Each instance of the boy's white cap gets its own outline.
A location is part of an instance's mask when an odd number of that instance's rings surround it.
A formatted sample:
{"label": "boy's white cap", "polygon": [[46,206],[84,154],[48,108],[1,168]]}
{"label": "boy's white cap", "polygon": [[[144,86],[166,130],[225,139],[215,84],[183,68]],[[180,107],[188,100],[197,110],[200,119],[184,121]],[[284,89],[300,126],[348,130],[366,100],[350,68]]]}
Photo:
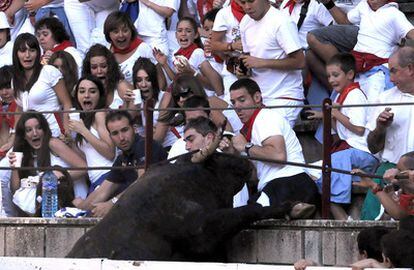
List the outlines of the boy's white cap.
{"label": "boy's white cap", "polygon": [[0,29],[4,29],[11,28],[8,22],[6,14],[4,12],[0,12]]}

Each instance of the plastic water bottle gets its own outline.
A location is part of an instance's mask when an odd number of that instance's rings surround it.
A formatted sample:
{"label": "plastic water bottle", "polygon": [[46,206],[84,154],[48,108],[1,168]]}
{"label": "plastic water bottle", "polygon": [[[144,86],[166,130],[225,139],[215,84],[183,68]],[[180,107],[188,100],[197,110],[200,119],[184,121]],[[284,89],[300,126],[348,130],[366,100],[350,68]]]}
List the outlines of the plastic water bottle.
{"label": "plastic water bottle", "polygon": [[51,171],[48,171],[44,173],[42,181],[42,217],[46,218],[50,218],[54,217],[54,215],[58,210],[58,197],[57,193],[58,185],[58,180],[55,174]]}

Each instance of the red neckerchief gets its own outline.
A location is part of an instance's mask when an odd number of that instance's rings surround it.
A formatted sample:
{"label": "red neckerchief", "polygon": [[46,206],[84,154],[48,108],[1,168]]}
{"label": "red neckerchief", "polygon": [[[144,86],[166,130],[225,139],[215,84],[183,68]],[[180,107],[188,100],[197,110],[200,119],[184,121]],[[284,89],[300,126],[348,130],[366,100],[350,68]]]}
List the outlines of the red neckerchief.
{"label": "red neckerchief", "polygon": [[294,0],[289,0],[283,8],[285,8],[289,7],[289,14],[292,14],[294,8],[296,4],[296,1]]}
{"label": "red neckerchief", "polygon": [[414,215],[414,195],[401,193],[403,194],[400,194],[399,205],[400,203],[400,208],[404,210],[411,215]]}
{"label": "red neckerchief", "polygon": [[173,55],[181,55],[187,58],[187,59],[191,59],[190,58],[195,49],[200,48],[194,43],[189,46],[185,48],[181,48]]}
{"label": "red neckerchief", "polygon": [[337,100],[336,99],[336,103],[342,105],[345,100],[346,99],[348,94],[353,90],[358,89],[360,89],[360,84],[358,82],[354,82],[347,86],[340,94]]}
{"label": "red neckerchief", "polygon": [[[7,115],[0,115],[0,122],[4,121],[2,120],[4,119],[9,127],[10,128],[14,128],[15,123],[15,119],[14,115],[10,114],[5,114]],[[8,106],[7,112],[15,112],[17,107],[15,100],[13,100]],[[3,111],[3,106],[0,102],[0,111]],[[0,126],[1,128],[1,124]]]}
{"label": "red neckerchief", "polygon": [[263,104],[260,108],[255,109],[255,110],[250,118],[243,126],[240,130],[240,133],[245,137],[248,142],[252,141],[251,140],[252,131],[254,122],[257,116],[261,110],[264,106]]}
{"label": "red neckerchief", "polygon": [[135,39],[131,41],[128,47],[124,49],[120,49],[113,45],[111,46],[113,54],[114,53],[123,54],[127,54],[135,50],[143,41],[141,39],[137,38],[135,38]]}
{"label": "red neckerchief", "polygon": [[223,63],[224,61],[220,56],[213,54],[213,56],[216,62],[219,63]]}
{"label": "red neckerchief", "polygon": [[73,44],[68,40],[64,40],[63,42],[56,46],[52,49],[50,50],[53,52],[62,51],[66,49],[68,47],[73,47]]}
{"label": "red neckerchief", "polygon": [[231,3],[231,10],[234,16],[238,21],[239,22],[241,21],[245,14],[244,10],[243,9],[236,1],[232,0]]}
{"label": "red neckerchief", "polygon": [[351,53],[354,57],[356,62],[356,71],[357,73],[369,71],[371,69],[376,66],[378,66],[388,62],[388,58],[382,58],[370,53],[364,53],[352,50]]}
{"label": "red neckerchief", "polygon": [[205,14],[212,9],[213,9],[213,0],[197,0],[197,9],[200,19],[200,21],[203,21],[204,17]]}

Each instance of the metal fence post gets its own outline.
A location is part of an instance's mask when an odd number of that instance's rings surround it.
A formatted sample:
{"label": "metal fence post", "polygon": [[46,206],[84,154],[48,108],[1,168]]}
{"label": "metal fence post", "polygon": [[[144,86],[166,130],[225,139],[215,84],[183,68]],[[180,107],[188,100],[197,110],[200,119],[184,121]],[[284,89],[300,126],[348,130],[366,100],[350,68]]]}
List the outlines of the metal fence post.
{"label": "metal fence post", "polygon": [[144,169],[147,170],[151,163],[152,159],[152,153],[153,131],[153,117],[154,101],[152,98],[147,100],[144,103],[145,125],[145,162]]}
{"label": "metal fence post", "polygon": [[327,98],[323,100],[323,108],[322,106],[323,114],[323,156],[322,187],[322,219],[328,219],[330,215],[331,176],[331,149],[332,143],[331,126],[332,116],[331,118],[332,106],[331,108],[332,103],[331,99]]}

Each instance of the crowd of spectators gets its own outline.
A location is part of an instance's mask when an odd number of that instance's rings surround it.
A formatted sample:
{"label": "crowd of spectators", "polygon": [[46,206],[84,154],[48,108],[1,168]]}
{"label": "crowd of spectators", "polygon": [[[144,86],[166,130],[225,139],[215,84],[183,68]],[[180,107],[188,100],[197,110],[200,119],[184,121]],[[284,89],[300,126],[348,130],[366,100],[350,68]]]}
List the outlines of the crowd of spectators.
{"label": "crowd of spectators", "polygon": [[[31,186],[29,177],[38,175],[37,167],[56,165],[63,167],[126,166],[142,166],[145,159],[144,146],[145,115],[141,110],[148,99],[155,99],[155,108],[172,110],[154,112],[153,163],[206,146],[222,129],[227,132],[220,143],[220,151],[257,158],[304,163],[302,147],[293,130],[298,118],[321,119],[321,112],[314,110],[301,112],[300,106],[308,102],[319,102],[328,95],[336,105],[362,105],[358,107],[339,107],[332,110],[333,139],[332,154],[333,167],[350,171],[383,174],[385,180],[333,173],[331,186],[332,216],[336,219],[347,220],[352,219],[346,210],[352,199],[352,186],[357,185],[369,188],[362,212],[361,219],[401,218],[414,213],[414,144],[408,133],[414,126],[412,106],[364,106],[373,103],[398,103],[414,101],[414,49],[410,40],[414,38],[414,27],[393,1],[383,0],[342,1],[324,0],[287,0],[274,2],[267,0],[172,0],[106,1],[48,0],[0,0],[0,94],[3,112],[26,112],[0,116],[0,164],[13,169],[0,171],[2,216],[35,215],[20,204],[23,191]],[[254,201],[265,206],[282,204],[287,201],[299,201],[319,207],[322,180],[303,168],[253,160],[257,173],[257,179],[248,183],[234,198],[235,208]],[[144,171],[140,168],[136,170],[70,170],[68,175],[56,172],[57,176],[73,182],[73,195],[76,199],[69,205],[88,211],[95,216],[104,216],[130,184],[139,178]],[[17,169],[18,152],[23,152],[22,166],[34,167],[31,171]],[[193,128],[195,121],[212,128],[207,132],[199,132]],[[79,117],[69,117],[74,113],[61,113],[77,109]],[[185,113],[178,108],[193,108]],[[272,110],[267,106],[282,106]],[[407,180],[397,180],[403,174]],[[42,115],[35,111],[49,111]]]}

